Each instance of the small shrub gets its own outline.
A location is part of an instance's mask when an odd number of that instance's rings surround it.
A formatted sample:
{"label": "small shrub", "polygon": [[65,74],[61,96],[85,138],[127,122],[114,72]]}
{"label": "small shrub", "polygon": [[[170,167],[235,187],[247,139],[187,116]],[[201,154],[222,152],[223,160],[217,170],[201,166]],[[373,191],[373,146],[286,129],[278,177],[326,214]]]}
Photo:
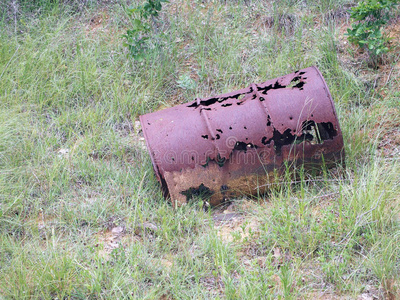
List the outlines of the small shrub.
{"label": "small shrub", "polygon": [[365,0],[360,2],[357,6],[352,8],[350,12],[353,21],[352,28],[347,30],[348,40],[352,43],[366,49],[367,49],[374,66],[377,63],[379,56],[389,51],[387,44],[389,39],[386,35],[382,33],[381,28],[389,21],[391,13],[392,13],[399,1],[400,0]]}
{"label": "small shrub", "polygon": [[145,56],[145,52],[148,47],[148,43],[151,35],[153,32],[153,28],[155,25],[155,17],[157,17],[162,8],[162,2],[168,2],[168,0],[147,0],[146,4],[135,7],[130,7],[126,10],[128,15],[132,20],[132,28],[127,30],[127,33],[123,36],[126,40],[124,46],[128,47],[129,53],[135,60],[143,60]]}

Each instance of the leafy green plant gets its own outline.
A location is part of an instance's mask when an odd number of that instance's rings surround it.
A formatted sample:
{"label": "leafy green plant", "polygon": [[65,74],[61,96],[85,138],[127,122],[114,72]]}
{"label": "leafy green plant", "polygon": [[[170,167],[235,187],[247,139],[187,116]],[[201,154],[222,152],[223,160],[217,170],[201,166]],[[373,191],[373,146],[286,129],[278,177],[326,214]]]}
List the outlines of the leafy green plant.
{"label": "leafy green plant", "polygon": [[382,33],[381,28],[389,21],[391,13],[400,0],[365,0],[360,2],[357,6],[352,8],[350,12],[353,21],[352,28],[347,30],[348,40],[352,43],[364,48],[369,52],[370,57],[375,64],[377,60],[378,56],[389,51],[387,44],[389,39],[386,35]]}
{"label": "leafy green plant", "polygon": [[177,81],[179,87],[186,90],[192,90],[196,89],[197,84],[196,83],[190,76],[191,75],[187,73],[187,74],[180,75],[178,80]]}
{"label": "leafy green plant", "polygon": [[134,59],[139,60],[143,60],[145,56],[145,52],[148,47],[148,43],[151,35],[155,26],[155,19],[159,14],[162,8],[162,2],[168,2],[168,0],[148,0],[145,4],[134,7],[129,7],[126,11],[128,15],[132,20],[132,28],[127,30],[126,34],[122,36],[126,39],[124,46],[129,48],[129,53]]}

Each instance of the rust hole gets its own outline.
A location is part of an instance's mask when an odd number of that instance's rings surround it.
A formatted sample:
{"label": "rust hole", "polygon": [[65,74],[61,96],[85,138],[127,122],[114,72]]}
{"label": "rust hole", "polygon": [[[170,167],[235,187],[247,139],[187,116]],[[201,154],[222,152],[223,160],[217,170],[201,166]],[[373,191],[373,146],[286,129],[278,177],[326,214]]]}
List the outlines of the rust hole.
{"label": "rust hole", "polygon": [[225,192],[229,189],[227,185],[221,185],[220,189],[221,193],[224,193]]}
{"label": "rust hole", "polygon": [[[269,90],[277,89],[290,88],[298,88],[303,91],[303,87],[305,83],[304,80],[307,78],[302,78],[301,75],[305,74],[303,73],[304,74],[299,74],[299,76],[295,76],[291,81],[289,85],[281,85],[281,84],[278,79],[275,83],[276,84],[271,84],[267,86],[263,87],[257,87],[257,90],[262,92],[262,93],[266,95]],[[260,101],[264,101],[266,99],[263,97],[259,97]]]}
{"label": "rust hole", "polygon": [[203,140],[204,139],[208,139],[208,135],[202,135]]}
{"label": "rust hole", "polygon": [[191,104],[186,107],[193,107],[197,108],[200,105],[207,106],[211,105],[217,102],[219,98],[211,98],[207,100],[201,100],[199,105],[197,103],[197,101],[195,101]]}
{"label": "rust hole", "polygon": [[292,88],[296,87],[296,85],[300,82],[301,78],[301,76],[295,76],[291,81],[289,85],[287,85],[287,88]]}
{"label": "rust hole", "polygon": [[240,142],[236,142],[236,143],[233,150],[246,151],[249,149],[255,148],[256,150],[258,147],[258,146],[251,143]]}
{"label": "rust hole", "polygon": [[211,197],[214,193],[213,191],[202,183],[196,188],[197,187],[192,187],[186,190],[179,192],[183,195],[186,196],[186,201],[188,202],[191,200],[207,198]]}
{"label": "rust hole", "polygon": [[281,155],[281,150],[282,146],[287,145],[293,144],[293,143],[295,140],[295,136],[292,134],[290,129],[285,130],[283,134],[281,134],[278,130],[274,129],[273,138],[275,150],[277,155]]}
{"label": "rust hole", "polygon": [[263,137],[261,142],[263,143],[261,144],[267,145],[268,144],[267,139],[268,138],[264,136],[265,137]]}
{"label": "rust hole", "polygon": [[[237,99],[241,96],[243,97],[245,94],[240,93],[229,97],[218,97],[210,98],[206,100],[201,100],[199,104],[197,104],[197,101],[195,101],[191,104],[186,107],[192,108],[192,107],[196,108],[200,106],[209,106],[218,102],[220,103],[228,99],[232,98]],[[225,104],[225,106],[229,106],[233,104],[231,104]],[[223,106],[224,104],[220,105]]]}
{"label": "rust hole", "polygon": [[337,132],[332,123],[330,122],[324,123],[326,122],[322,122],[317,124],[317,129],[318,127],[319,134],[322,140],[333,139],[337,134]]}
{"label": "rust hole", "polygon": [[303,90],[303,85],[304,87],[305,83],[304,81],[300,81],[300,82],[293,86],[293,88],[299,88],[299,90]]}
{"label": "rust hole", "polygon": [[308,78],[304,77],[301,77],[302,74],[299,74],[299,76],[295,76],[291,81],[289,85],[286,87],[295,88],[300,88],[298,89],[303,90],[303,86],[304,86],[305,82],[304,80]]}
{"label": "rust hole", "polygon": [[222,135],[223,131],[220,129],[216,129],[216,131],[221,133]]}
{"label": "rust hole", "polygon": [[279,81],[280,80],[277,80],[274,85],[273,88],[273,89],[277,89],[286,88],[286,86],[280,84]]}
{"label": "rust hole", "polygon": [[[289,85],[282,85],[278,80],[273,84],[263,87],[257,87],[257,90],[265,94],[270,90],[274,89],[293,88],[297,88],[303,90],[304,84],[305,86],[305,81],[306,77],[300,77],[306,72],[300,72],[299,75],[294,77],[291,81]],[[237,94],[229,97],[215,97],[204,100],[200,100],[200,102],[195,101],[186,107],[192,108],[192,107],[196,108],[200,106],[209,106],[219,102],[219,103],[223,102],[228,99],[232,99],[242,100],[246,94],[253,93],[253,89],[251,86],[248,91],[250,92]],[[232,106],[232,103],[227,103],[225,104],[221,104],[222,107]],[[263,97],[259,97],[260,102],[266,99]],[[236,103],[240,106],[245,100]],[[252,99],[254,99],[258,96],[253,95]]]}
{"label": "rust hole", "polygon": [[324,123],[324,122],[316,124],[313,120],[309,120],[302,123],[302,136],[297,136],[292,133],[290,128],[281,133],[278,130],[274,129],[273,136],[272,138],[268,139],[264,136],[261,140],[262,145],[267,145],[274,141],[274,147],[277,155],[281,155],[281,148],[286,145],[295,144],[299,144],[305,141],[308,141],[312,144],[322,144],[324,140],[332,139],[338,134],[331,122]]}

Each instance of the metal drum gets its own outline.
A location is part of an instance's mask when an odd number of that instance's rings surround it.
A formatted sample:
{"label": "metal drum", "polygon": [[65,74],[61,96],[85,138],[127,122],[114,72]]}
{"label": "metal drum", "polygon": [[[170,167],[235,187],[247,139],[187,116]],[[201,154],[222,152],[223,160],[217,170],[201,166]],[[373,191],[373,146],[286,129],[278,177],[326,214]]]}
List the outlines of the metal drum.
{"label": "metal drum", "polygon": [[287,167],[301,164],[308,168],[319,167],[323,164],[330,166],[342,161],[344,155],[342,135],[331,96],[323,77],[316,67],[310,67],[279,78],[270,80],[260,84],[253,84],[247,88],[225,94],[203,99],[198,98],[192,102],[140,116],[140,120],[146,142],[158,180],[174,205],[183,205],[196,194],[208,198],[213,206],[227,199],[241,195],[262,193]]}

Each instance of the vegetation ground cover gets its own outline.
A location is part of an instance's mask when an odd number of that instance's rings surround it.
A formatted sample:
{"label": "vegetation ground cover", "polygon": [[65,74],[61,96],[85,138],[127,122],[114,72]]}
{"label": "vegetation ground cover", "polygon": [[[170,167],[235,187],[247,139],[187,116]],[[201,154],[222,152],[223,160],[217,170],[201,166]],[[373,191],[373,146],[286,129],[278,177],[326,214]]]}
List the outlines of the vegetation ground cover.
{"label": "vegetation ground cover", "polygon": [[[154,39],[143,60],[136,61],[129,57],[123,36],[131,23],[125,9],[132,3],[120,1],[13,1],[0,2],[0,299],[105,299],[116,298],[149,299],[316,299],[395,299],[399,297],[400,247],[399,207],[400,197],[400,77],[399,44],[400,20],[398,12],[388,23],[387,32],[392,50],[383,56],[377,69],[368,67],[367,53],[348,43],[345,34],[350,26],[348,10],[357,3],[350,0],[219,1],[173,0],[164,5],[157,19],[158,32],[164,34],[162,39]],[[224,206],[206,211],[198,201],[174,210],[164,199],[136,125],[138,115],[210,95],[231,91],[286,74],[315,64],[323,73],[335,102],[345,141],[346,166],[328,170],[318,177],[304,177],[295,182],[285,178],[279,187],[255,200],[244,197]]]}

